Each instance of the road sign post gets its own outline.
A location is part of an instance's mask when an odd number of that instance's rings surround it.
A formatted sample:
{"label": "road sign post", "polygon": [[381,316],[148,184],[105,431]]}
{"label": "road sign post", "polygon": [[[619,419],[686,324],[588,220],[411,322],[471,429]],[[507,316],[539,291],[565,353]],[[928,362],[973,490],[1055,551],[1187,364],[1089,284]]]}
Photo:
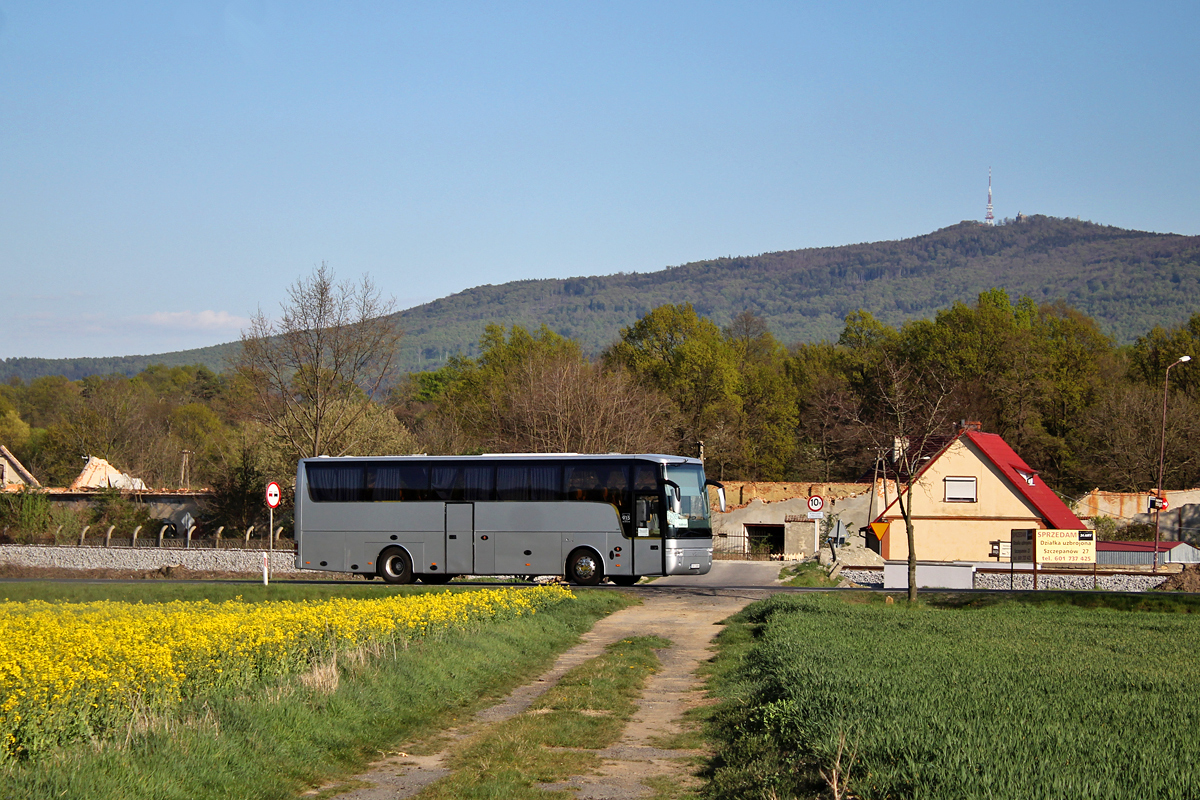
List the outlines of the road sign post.
{"label": "road sign post", "polygon": [[820,496],[810,496],[807,501],[807,506],[809,510],[808,516],[813,520],[814,528],[814,540],[813,557],[819,556],[820,542],[820,522],[823,517],[824,499]]}
{"label": "road sign post", "polygon": [[272,481],[267,484],[265,493],[266,503],[269,509],[268,542],[268,552],[264,556],[263,580],[264,586],[269,584],[269,567],[273,549],[274,530],[273,517],[274,509],[280,504],[281,492],[278,482]]}

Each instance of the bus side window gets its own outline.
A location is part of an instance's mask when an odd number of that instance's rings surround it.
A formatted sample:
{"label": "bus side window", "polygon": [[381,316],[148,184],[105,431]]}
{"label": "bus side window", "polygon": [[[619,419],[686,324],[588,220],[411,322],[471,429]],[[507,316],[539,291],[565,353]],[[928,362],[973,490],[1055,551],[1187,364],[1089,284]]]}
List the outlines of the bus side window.
{"label": "bus side window", "polygon": [[462,468],[460,475],[461,487],[456,487],[454,499],[479,502],[485,502],[494,500],[494,492],[495,470],[490,466],[467,466]]}
{"label": "bus side window", "polygon": [[658,471],[657,467],[643,464],[636,467],[634,483],[634,491],[648,491],[657,493],[658,489]]}
{"label": "bus side window", "polygon": [[627,511],[627,492],[629,487],[628,470],[624,465],[605,463],[593,463],[567,467],[564,471],[565,490],[568,500],[611,504],[620,511]]}
{"label": "bus side window", "polygon": [[601,494],[602,490],[596,468],[591,465],[571,465],[564,470],[564,487],[566,499],[570,501],[602,501]]}
{"label": "bus side window", "polygon": [[498,501],[522,501],[557,502],[564,499],[561,489],[561,470],[557,466],[533,463],[533,464],[499,465],[496,469],[496,495]]}
{"label": "bus side window", "polygon": [[529,472],[530,500],[548,502],[558,502],[564,499],[560,488],[562,481],[560,468],[556,466],[549,466],[542,464],[535,464],[530,466]]}
{"label": "bus side window", "polygon": [[608,469],[602,480],[603,492],[603,501],[615,506],[619,513],[628,513],[629,471],[625,465],[615,465]]}
{"label": "bus side window", "polygon": [[450,501],[454,499],[453,494],[458,475],[458,468],[454,466],[434,466],[431,471],[431,478],[430,499],[440,501]]}
{"label": "bus side window", "polygon": [[368,467],[368,483],[373,491],[372,500],[377,501],[391,502],[400,501],[412,502],[426,500],[429,492],[429,472],[427,467],[421,465],[397,463],[378,462]]}
{"label": "bus side window", "polygon": [[370,499],[366,484],[365,470],[362,464],[316,463],[308,463],[307,468],[307,476],[310,498],[316,502],[358,502]]}
{"label": "bus side window", "polygon": [[524,466],[516,466],[502,465],[497,467],[496,474],[496,492],[498,501],[526,501],[530,499],[529,469]]}

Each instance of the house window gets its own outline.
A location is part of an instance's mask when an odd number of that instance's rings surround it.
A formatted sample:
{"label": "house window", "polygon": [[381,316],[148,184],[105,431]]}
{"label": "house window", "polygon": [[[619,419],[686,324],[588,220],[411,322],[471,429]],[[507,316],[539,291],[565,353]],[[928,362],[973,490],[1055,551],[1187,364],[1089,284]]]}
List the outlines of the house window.
{"label": "house window", "polygon": [[977,479],[973,477],[948,477],[944,479],[945,485],[945,502],[977,502]]}

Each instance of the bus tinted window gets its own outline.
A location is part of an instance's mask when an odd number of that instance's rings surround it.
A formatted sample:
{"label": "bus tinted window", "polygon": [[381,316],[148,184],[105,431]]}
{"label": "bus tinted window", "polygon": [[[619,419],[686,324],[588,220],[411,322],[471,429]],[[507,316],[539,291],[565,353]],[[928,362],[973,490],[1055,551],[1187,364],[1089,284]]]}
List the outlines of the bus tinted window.
{"label": "bus tinted window", "polygon": [[460,479],[461,485],[460,496],[455,496],[457,500],[486,502],[494,499],[494,469],[490,466],[465,466],[460,471]]}
{"label": "bus tinted window", "polygon": [[658,490],[658,470],[657,466],[641,464],[636,466],[635,470],[634,489],[637,491],[649,491],[653,492]]}
{"label": "bus tinted window", "polygon": [[630,491],[658,492],[659,475],[657,466],[606,461],[586,461],[557,464],[538,461],[448,462],[418,462],[379,460],[342,462],[328,461],[305,463],[310,498],[317,502],[416,502],[427,501],[460,502],[517,501],[550,502],[573,501],[609,503],[624,511],[628,509]]}
{"label": "bus tinted window", "polygon": [[497,501],[529,501],[530,488],[529,483],[528,467],[516,465],[502,465],[497,467],[496,484]]}
{"label": "bus tinted window", "polygon": [[608,503],[621,508],[626,507],[628,486],[628,466],[621,464],[598,463],[571,465],[564,468],[564,487],[567,500]]}
{"label": "bus tinted window", "polygon": [[526,501],[549,502],[562,500],[560,468],[552,465],[500,463],[496,470],[496,491],[497,501]]}
{"label": "bus tinted window", "polygon": [[530,500],[548,502],[555,502],[563,500],[561,469],[555,466],[535,465],[529,467]]}
{"label": "bus tinted window", "polygon": [[465,501],[484,502],[492,500],[494,496],[494,479],[495,471],[492,466],[465,466],[445,465],[433,467],[431,471],[431,486],[430,499],[444,501]]}
{"label": "bus tinted window", "polygon": [[423,501],[429,499],[430,480],[428,467],[423,465],[391,462],[376,462],[367,466],[366,480],[371,499],[375,501],[402,501],[406,502]]}
{"label": "bus tinted window", "polygon": [[360,463],[308,463],[307,468],[307,476],[310,498],[316,502],[356,502],[370,499],[365,480],[365,466]]}
{"label": "bus tinted window", "polygon": [[431,476],[430,499],[441,501],[452,501],[455,484],[458,478],[458,467],[453,465],[436,466],[431,469]]}

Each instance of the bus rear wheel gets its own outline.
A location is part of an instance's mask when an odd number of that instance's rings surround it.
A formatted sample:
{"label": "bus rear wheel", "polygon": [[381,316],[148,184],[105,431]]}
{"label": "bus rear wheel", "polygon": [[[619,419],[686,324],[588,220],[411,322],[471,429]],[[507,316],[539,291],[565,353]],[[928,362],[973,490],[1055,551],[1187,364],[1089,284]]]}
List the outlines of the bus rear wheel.
{"label": "bus rear wheel", "polygon": [[399,548],[390,548],[379,555],[377,570],[379,575],[385,582],[393,584],[407,584],[412,582],[413,576],[411,562],[406,552]]}
{"label": "bus rear wheel", "polygon": [[603,578],[603,569],[600,557],[590,550],[577,550],[572,553],[567,562],[567,580],[579,585],[590,586],[598,585]]}
{"label": "bus rear wheel", "polygon": [[641,576],[635,575],[615,575],[608,578],[616,585],[621,586],[631,586],[635,584],[640,580]]}

